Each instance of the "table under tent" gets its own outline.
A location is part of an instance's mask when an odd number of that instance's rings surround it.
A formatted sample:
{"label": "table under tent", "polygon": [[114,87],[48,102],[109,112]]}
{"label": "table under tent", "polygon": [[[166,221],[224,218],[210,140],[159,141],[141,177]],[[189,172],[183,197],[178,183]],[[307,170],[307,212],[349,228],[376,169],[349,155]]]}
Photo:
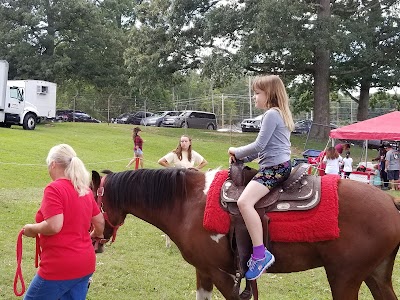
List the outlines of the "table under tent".
{"label": "table under tent", "polygon": [[369,167],[368,156],[368,140],[394,141],[399,147],[400,135],[400,111],[395,111],[390,113],[363,121],[346,126],[341,127],[330,131],[330,139],[332,139],[332,145],[334,144],[334,140],[338,139],[346,141],[364,141],[363,145],[364,147],[362,160],[365,167]]}

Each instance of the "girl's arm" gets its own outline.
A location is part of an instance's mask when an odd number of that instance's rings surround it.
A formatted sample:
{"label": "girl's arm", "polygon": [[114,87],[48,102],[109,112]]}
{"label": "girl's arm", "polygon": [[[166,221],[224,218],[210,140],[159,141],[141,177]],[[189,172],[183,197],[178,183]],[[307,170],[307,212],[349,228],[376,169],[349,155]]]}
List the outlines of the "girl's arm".
{"label": "girl's arm", "polygon": [[167,160],[163,157],[164,158],[159,159],[158,162],[161,166],[166,167],[170,167],[170,166]]}
{"label": "girl's arm", "polygon": [[200,169],[204,167],[204,166],[208,164],[208,163],[204,158],[201,163],[196,167],[196,169]]}

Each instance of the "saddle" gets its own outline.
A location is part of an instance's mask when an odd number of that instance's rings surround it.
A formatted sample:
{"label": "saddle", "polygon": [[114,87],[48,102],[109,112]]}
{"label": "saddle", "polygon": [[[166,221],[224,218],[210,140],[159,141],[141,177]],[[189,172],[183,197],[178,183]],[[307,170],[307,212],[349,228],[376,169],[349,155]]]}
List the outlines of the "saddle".
{"label": "saddle", "polygon": [[[252,243],[243,219],[237,205],[237,201],[246,186],[258,171],[247,166],[244,166],[243,162],[237,161],[230,166],[228,179],[224,183],[221,190],[220,201],[221,208],[229,213],[231,220],[229,234],[230,243],[235,259],[236,273],[234,291],[242,299],[248,299],[248,294],[253,294],[253,299],[258,300],[258,295],[257,284],[255,280],[250,282],[246,280],[246,287],[242,294],[239,294],[241,280],[242,280],[247,269],[247,263],[252,252]],[[268,234],[268,228],[269,218],[265,213],[275,211],[293,211],[308,210],[317,206],[320,200],[321,190],[321,178],[316,176],[308,175],[309,164],[302,163],[293,168],[288,179],[278,186],[273,189],[256,203],[255,208],[262,220],[264,245],[270,248],[270,244]]]}

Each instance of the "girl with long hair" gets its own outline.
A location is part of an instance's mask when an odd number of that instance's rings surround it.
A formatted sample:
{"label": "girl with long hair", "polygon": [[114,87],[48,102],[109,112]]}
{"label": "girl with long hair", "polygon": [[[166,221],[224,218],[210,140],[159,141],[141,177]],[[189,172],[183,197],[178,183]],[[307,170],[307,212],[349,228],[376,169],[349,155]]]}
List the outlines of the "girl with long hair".
{"label": "girl with long hair", "polygon": [[256,280],[275,260],[274,256],[265,247],[263,243],[263,233],[262,222],[254,206],[260,199],[270,192],[270,190],[288,178],[291,172],[290,149],[290,135],[294,128],[294,124],[289,106],[289,101],[284,84],[278,76],[274,75],[256,77],[253,82],[254,99],[255,107],[261,109],[265,110],[261,123],[261,128],[255,141],[245,146],[239,147],[230,147],[228,151],[231,163],[238,159],[248,162],[258,158],[259,169],[257,173],[248,184],[240,196],[237,203],[244,220],[252,241],[253,247],[253,252],[248,263],[248,269],[245,275],[248,280]]}
{"label": "girl with long hair", "polygon": [[143,170],[143,139],[141,138],[139,132],[142,130],[138,127],[135,127],[133,130],[132,137],[134,144],[134,149],[133,147],[134,152],[134,156],[130,161],[126,167],[127,168],[129,168],[138,158],[140,161],[140,166]]}
{"label": "girl with long hair", "polygon": [[182,135],[176,149],[162,157],[162,158],[158,160],[159,164],[165,167],[172,167],[193,168],[200,169],[204,167],[208,162],[197,152],[192,149],[192,139],[186,135]]}
{"label": "girl with long hair", "polygon": [[325,156],[323,160],[324,161],[326,165],[325,170],[325,174],[333,174],[338,175],[340,171],[340,166],[343,162],[343,159],[339,154],[335,147],[329,147],[326,151]]}

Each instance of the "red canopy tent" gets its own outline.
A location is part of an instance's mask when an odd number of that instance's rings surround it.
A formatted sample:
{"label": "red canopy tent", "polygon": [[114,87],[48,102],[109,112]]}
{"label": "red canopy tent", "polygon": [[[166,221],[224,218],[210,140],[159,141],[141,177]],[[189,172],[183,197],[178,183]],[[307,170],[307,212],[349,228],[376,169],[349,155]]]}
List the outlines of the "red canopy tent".
{"label": "red canopy tent", "polygon": [[357,140],[391,140],[395,141],[400,140],[400,111],[395,111],[390,113],[353,124],[339,128],[331,130],[330,133],[330,137],[334,139]]}

